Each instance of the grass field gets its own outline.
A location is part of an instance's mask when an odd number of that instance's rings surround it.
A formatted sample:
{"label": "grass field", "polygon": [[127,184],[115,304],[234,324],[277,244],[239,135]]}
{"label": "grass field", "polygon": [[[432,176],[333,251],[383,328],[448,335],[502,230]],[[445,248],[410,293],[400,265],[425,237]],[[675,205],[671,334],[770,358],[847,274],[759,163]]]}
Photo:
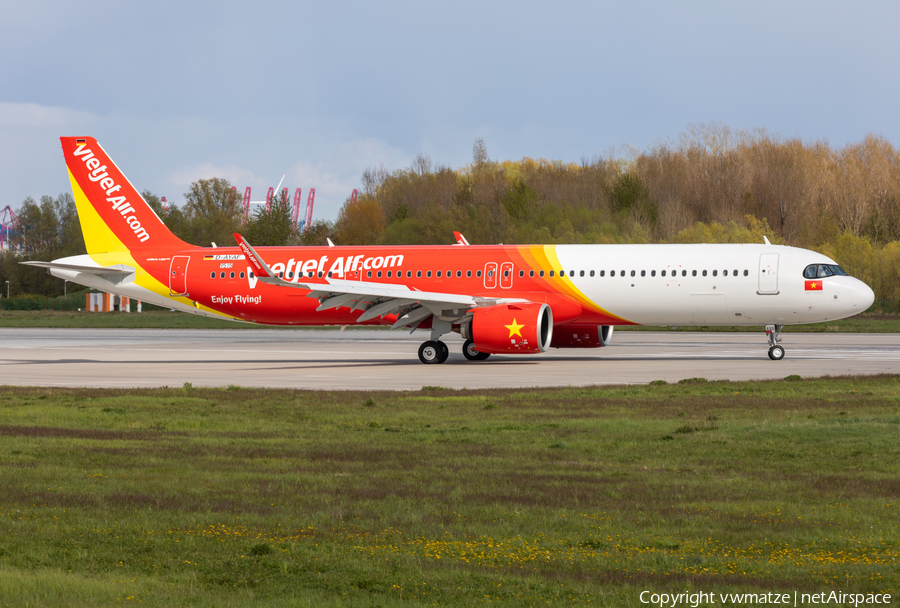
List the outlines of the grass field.
{"label": "grass field", "polygon": [[506,391],[325,392],[181,387],[138,391],[0,387],[0,604],[20,606],[274,606],[565,605],[640,606],[639,592],[875,592],[900,593],[900,377],[869,377],[741,383],[693,381],[670,385]]}
{"label": "grass field", "polygon": [[[68,311],[10,311],[0,310],[0,327],[96,328],[164,328],[187,329],[239,329],[260,328],[283,329],[287,328],[234,322],[208,318],[185,313],[156,309],[139,313],[96,313]],[[852,318],[827,323],[787,326],[783,333],[810,332],[896,333],[900,333],[900,314],[866,313]],[[680,327],[676,330],[654,326],[624,327],[619,327],[616,331],[666,331],[763,332],[762,326],[740,327],[729,326],[721,327]]]}

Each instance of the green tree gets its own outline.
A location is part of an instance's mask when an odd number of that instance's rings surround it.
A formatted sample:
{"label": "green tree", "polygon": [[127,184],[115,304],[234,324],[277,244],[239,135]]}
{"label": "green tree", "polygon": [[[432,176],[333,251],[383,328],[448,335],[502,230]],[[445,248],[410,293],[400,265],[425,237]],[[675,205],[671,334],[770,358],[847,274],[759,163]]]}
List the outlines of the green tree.
{"label": "green tree", "polygon": [[274,197],[269,209],[262,207],[255,212],[251,221],[244,227],[242,233],[252,245],[277,246],[284,246],[296,243],[297,239],[296,229],[292,222],[292,207],[288,200],[287,192],[282,190],[280,194]]}
{"label": "green tree", "polygon": [[200,179],[191,184],[189,191],[184,194],[185,200],[183,211],[185,220],[184,233],[181,238],[195,245],[208,246],[213,242],[223,245],[234,245],[233,233],[240,230],[241,212],[240,197],[227,180],[220,178]]}
{"label": "green tree", "polygon": [[174,234],[183,240],[190,241],[188,231],[186,225],[185,215],[179,207],[170,204],[168,210],[165,209],[160,199],[160,197],[145,189],[141,194],[148,204],[158,216]]}

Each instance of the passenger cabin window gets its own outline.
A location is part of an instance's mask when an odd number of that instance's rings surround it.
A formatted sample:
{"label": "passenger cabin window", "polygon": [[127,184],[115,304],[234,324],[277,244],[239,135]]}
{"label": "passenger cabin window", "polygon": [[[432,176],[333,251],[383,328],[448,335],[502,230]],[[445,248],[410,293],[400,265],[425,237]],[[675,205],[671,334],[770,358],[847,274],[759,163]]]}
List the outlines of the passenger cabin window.
{"label": "passenger cabin window", "polygon": [[232,272],[230,272],[230,278],[233,279],[235,278],[235,274],[232,270]]}
{"label": "passenger cabin window", "polygon": [[416,272],[416,274],[417,278],[421,278],[422,274],[422,271],[420,270]]}
{"label": "passenger cabin window", "polygon": [[240,279],[244,279],[245,277],[245,272],[240,272]]}
{"label": "passenger cabin window", "polygon": [[530,270],[529,273],[529,277],[534,277],[535,273],[534,270]]}
{"label": "passenger cabin window", "polygon": [[524,270],[520,270],[519,273],[520,278],[525,276]]}
{"label": "passenger cabin window", "polygon": [[651,277],[655,277],[656,276],[656,272],[655,270],[651,270]]}
{"label": "passenger cabin window", "polygon": [[214,279],[216,278],[216,274],[213,270],[213,272],[211,272],[211,278]]}
{"label": "passenger cabin window", "polygon": [[442,276],[442,271],[436,271],[436,277],[439,278]]}
{"label": "passenger cabin window", "polygon": [[707,270],[703,270],[702,272],[702,276],[707,276]]}
{"label": "passenger cabin window", "polygon": [[592,270],[590,272],[590,277],[594,277],[595,276],[595,272],[596,271]]}
{"label": "passenger cabin window", "polygon": [[480,277],[479,278],[482,276],[482,272],[481,270],[477,270],[476,273],[476,277]]}
{"label": "passenger cabin window", "polygon": [[605,276],[605,272],[606,271],[602,270],[600,272],[600,277],[604,277]]}
{"label": "passenger cabin window", "polygon": [[686,270],[682,270],[682,276],[685,277],[687,276],[687,272]]}
{"label": "passenger cabin window", "polygon": [[644,277],[646,276],[646,271],[644,270],[641,271],[641,276]]}
{"label": "passenger cabin window", "polygon": [[544,277],[544,273],[545,274],[543,270],[540,270],[539,272],[539,276],[542,277]]}
{"label": "passenger cabin window", "polygon": [[467,278],[472,276],[472,272],[473,271],[469,270],[466,273]]}
{"label": "passenger cabin window", "polygon": [[549,272],[549,277],[553,277],[554,275],[554,271],[552,270],[550,271]]}
{"label": "passenger cabin window", "polygon": [[427,278],[431,278],[432,274],[432,271],[428,270],[430,271],[427,271],[426,276]]}
{"label": "passenger cabin window", "polygon": [[373,276],[373,271],[369,270],[371,271],[367,271],[367,277],[370,278]]}
{"label": "passenger cabin window", "polygon": [[632,277],[636,276],[636,271],[634,270],[631,271],[631,275]]}
{"label": "passenger cabin window", "polygon": [[728,271],[726,268],[723,272],[723,276],[728,276]]}
{"label": "passenger cabin window", "polygon": [[744,276],[748,276],[749,275],[749,271],[745,269],[743,273]]}
{"label": "passenger cabin window", "polygon": [[695,270],[692,271],[692,276],[696,277],[697,275],[697,271]]}
{"label": "passenger cabin window", "polygon": [[712,272],[712,276],[717,276],[717,270],[713,270]]}
{"label": "passenger cabin window", "polygon": [[666,270],[662,270],[661,272],[661,276],[664,277],[666,276]]}
{"label": "passenger cabin window", "polygon": [[738,276],[738,270],[734,269],[736,270],[733,270],[733,276]]}

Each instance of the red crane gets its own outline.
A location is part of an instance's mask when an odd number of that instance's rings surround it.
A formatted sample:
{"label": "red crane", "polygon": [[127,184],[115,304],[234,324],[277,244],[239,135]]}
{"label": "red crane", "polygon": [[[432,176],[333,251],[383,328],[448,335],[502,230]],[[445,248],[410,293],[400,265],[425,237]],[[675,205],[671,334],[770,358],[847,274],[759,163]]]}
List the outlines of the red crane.
{"label": "red crane", "polygon": [[310,188],[309,194],[306,213],[305,224],[305,230],[303,231],[308,231],[310,227],[312,219],[314,203],[315,195],[315,188]]}
{"label": "red crane", "polygon": [[297,188],[295,192],[293,203],[292,224],[292,229],[297,229],[298,227],[299,214],[301,198],[301,189]]}
{"label": "red crane", "polygon": [[243,218],[242,223],[245,224],[249,221],[249,212],[251,191],[251,187],[248,186],[245,190],[243,198]]}
{"label": "red crane", "polygon": [[17,216],[8,204],[0,213],[0,249],[10,248],[10,233],[12,232],[14,238],[19,227],[19,221]]}
{"label": "red crane", "polygon": [[274,194],[275,188],[269,187],[266,198],[266,211],[267,215],[270,212],[271,208],[272,199]]}

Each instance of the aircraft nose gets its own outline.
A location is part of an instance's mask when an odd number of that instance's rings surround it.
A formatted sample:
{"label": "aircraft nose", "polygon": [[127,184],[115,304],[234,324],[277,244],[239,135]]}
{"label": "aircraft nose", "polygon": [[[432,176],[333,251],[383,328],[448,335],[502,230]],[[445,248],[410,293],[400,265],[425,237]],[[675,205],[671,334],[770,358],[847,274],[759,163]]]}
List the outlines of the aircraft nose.
{"label": "aircraft nose", "polygon": [[873,305],[875,298],[874,292],[867,284],[857,279],[853,288],[854,294],[854,307],[862,313]]}

